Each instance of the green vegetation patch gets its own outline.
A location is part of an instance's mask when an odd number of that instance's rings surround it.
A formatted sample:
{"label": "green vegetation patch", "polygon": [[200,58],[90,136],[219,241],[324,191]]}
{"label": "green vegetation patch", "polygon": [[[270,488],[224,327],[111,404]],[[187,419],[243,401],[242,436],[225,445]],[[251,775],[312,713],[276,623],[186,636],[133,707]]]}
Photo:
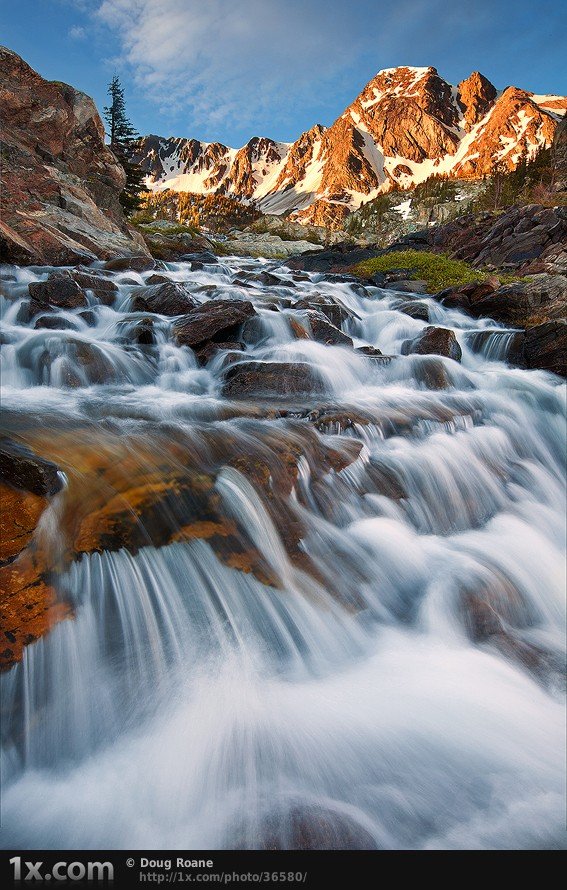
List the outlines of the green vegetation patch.
{"label": "green vegetation patch", "polygon": [[426,251],[402,250],[387,253],[361,262],[353,267],[351,271],[356,275],[363,278],[369,278],[377,272],[387,272],[394,269],[410,269],[412,279],[426,280],[428,292],[433,294],[450,287],[454,287],[485,280],[487,273],[477,270],[464,261],[453,259],[444,254],[438,254]]}
{"label": "green vegetation patch", "polygon": [[197,227],[185,224],[172,224],[164,227],[154,223],[142,223],[135,220],[134,224],[145,233],[168,236],[187,234],[194,236],[198,235],[199,231]]}

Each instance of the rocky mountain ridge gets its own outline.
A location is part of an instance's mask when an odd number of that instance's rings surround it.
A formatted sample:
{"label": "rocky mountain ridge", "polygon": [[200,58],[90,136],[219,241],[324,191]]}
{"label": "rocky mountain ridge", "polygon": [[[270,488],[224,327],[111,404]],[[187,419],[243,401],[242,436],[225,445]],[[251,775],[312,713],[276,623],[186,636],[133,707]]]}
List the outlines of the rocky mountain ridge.
{"label": "rocky mountain ridge", "polygon": [[511,86],[500,92],[478,71],[454,87],[444,80],[434,68],[399,67],[380,71],[329,129],[316,124],[291,144],[256,136],[238,150],[219,143],[204,143],[194,139],[142,137],[132,157],[146,169],[150,189],[225,194],[256,202],[263,213],[291,215],[300,221],[323,225],[334,222],[383,192],[397,188],[408,189],[433,175],[477,180],[493,170],[497,163],[513,170],[522,158],[531,159],[540,148],[549,146],[567,109],[567,97],[537,94]]}

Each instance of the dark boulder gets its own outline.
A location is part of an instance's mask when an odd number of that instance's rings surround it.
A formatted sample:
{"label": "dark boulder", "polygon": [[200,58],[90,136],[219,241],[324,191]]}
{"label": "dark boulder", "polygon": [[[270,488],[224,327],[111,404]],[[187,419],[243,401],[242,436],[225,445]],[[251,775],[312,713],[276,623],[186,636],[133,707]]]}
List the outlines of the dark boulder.
{"label": "dark boulder", "polygon": [[539,369],[549,371],[567,378],[567,322],[559,320],[545,322],[518,333],[514,338],[513,344],[509,356],[510,362],[526,369]]}
{"label": "dark boulder", "polygon": [[66,276],[57,276],[46,281],[30,283],[28,289],[31,298],[30,307],[30,316],[32,317],[42,311],[49,311],[53,309],[69,309],[84,308],[88,306],[88,301],[83,291],[76,281]]}
{"label": "dark boulder", "polygon": [[408,301],[410,302],[403,303],[395,307],[398,311],[410,317],[418,320],[429,321],[429,310],[427,304],[417,301]]}
{"label": "dark boulder", "polygon": [[343,270],[347,271],[356,264],[364,260],[380,255],[383,251],[376,248],[357,248],[351,243],[337,244],[329,249],[314,251],[309,251],[286,260],[285,265],[292,269],[310,272],[339,272]]}
{"label": "dark boulder", "polygon": [[58,279],[66,277],[74,281],[84,290],[88,290],[92,291],[94,296],[102,303],[106,305],[112,305],[118,289],[117,285],[110,279],[105,277],[99,272],[84,271],[83,269],[74,269],[72,270],[58,270],[49,275],[49,279]]}
{"label": "dark boulder", "polygon": [[172,280],[165,275],[157,273],[155,273],[146,278],[145,284],[148,285],[166,284]]}
{"label": "dark boulder", "polygon": [[119,257],[105,262],[104,269],[117,272],[128,271],[143,272],[163,268],[163,265],[152,258],[147,256],[130,256],[128,257]]}
{"label": "dark boulder", "polygon": [[373,346],[369,345],[364,345],[366,346],[357,347],[354,351],[369,357],[383,357],[383,353],[377,348]]}
{"label": "dark boulder", "polygon": [[427,294],[428,290],[428,283],[424,280],[418,280],[402,279],[400,280],[396,280],[386,285],[388,289],[408,293],[412,293]]}
{"label": "dark boulder", "polygon": [[344,345],[352,348],[353,344],[352,339],[341,331],[338,327],[329,322],[325,315],[319,312],[309,311],[308,318],[313,338],[317,341],[329,345]]}
{"label": "dark boulder", "polygon": [[[196,355],[198,360],[201,365],[205,365],[221,351],[229,353],[241,351],[245,348],[241,342],[235,341],[220,342],[210,341],[199,348],[195,350]],[[232,360],[228,355],[226,360]]]}
{"label": "dark boulder", "polygon": [[323,382],[309,364],[298,362],[257,362],[249,361],[230,366],[225,372],[224,377],[223,393],[226,397],[234,399],[262,396],[268,397],[277,396],[293,396],[325,392]]}
{"label": "dark boulder", "polygon": [[78,326],[68,319],[63,318],[59,315],[39,315],[34,323],[34,329],[67,330],[77,330]]}
{"label": "dark boulder", "polygon": [[540,320],[564,317],[567,306],[567,276],[542,274],[503,286],[484,295],[469,298],[469,312],[475,317],[489,317],[506,324],[529,325],[531,318]]}
{"label": "dark boulder", "polygon": [[452,359],[456,361],[460,361],[462,356],[462,351],[460,346],[453,331],[443,328],[429,326],[418,337],[413,340],[406,340],[402,346],[402,354],[407,355],[411,354],[424,355],[441,355]]}
{"label": "dark boulder", "polygon": [[298,310],[303,309],[312,310],[323,314],[336,327],[340,327],[340,325],[350,317],[357,317],[352,310],[348,310],[339,304],[328,302],[324,297],[314,298],[310,300],[298,300],[293,304],[293,308]]}
{"label": "dark boulder", "polygon": [[174,325],[174,334],[177,344],[194,347],[215,339],[230,340],[242,323],[257,313],[250,301],[232,300],[212,300],[203,304],[192,311]]}
{"label": "dark boulder", "polygon": [[239,281],[243,283],[246,286],[258,284],[264,286],[276,286],[289,285],[289,282],[265,270],[258,272],[254,272],[244,273],[239,276]]}
{"label": "dark boulder", "polygon": [[376,272],[367,279],[367,283],[375,287],[382,288],[386,288],[386,277],[384,273],[380,272]]}
{"label": "dark boulder", "polygon": [[59,475],[58,468],[55,464],[36,455],[27,447],[7,439],[1,439],[0,444],[0,479],[5,482],[17,488],[23,489],[37,495],[50,496],[62,489],[62,481]]}
{"label": "dark boulder", "polygon": [[138,289],[134,294],[130,310],[137,312],[148,312],[173,317],[187,314],[196,308],[197,304],[184,286],[176,282],[168,281],[168,283],[152,285]]}

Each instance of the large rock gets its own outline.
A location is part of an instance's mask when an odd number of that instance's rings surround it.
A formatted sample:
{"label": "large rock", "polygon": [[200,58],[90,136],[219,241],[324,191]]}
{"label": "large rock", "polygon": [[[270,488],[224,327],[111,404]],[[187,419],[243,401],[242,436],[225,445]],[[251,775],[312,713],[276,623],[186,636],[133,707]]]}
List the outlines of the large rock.
{"label": "large rock", "polygon": [[78,284],[82,289],[92,291],[93,295],[102,303],[106,305],[112,305],[119,287],[110,279],[106,277],[100,272],[91,270],[87,271],[82,269],[73,269],[71,270],[59,270],[49,274],[49,279],[55,278],[59,280],[64,277],[68,277]]}
{"label": "large rock", "polygon": [[470,295],[467,310],[475,317],[489,317],[506,324],[526,325],[539,320],[564,317],[567,307],[567,276],[540,274],[501,287],[496,290],[482,294],[478,292]]}
{"label": "large rock", "polygon": [[313,338],[318,341],[330,345],[343,345],[353,347],[353,342],[351,338],[330,322],[324,314],[320,312],[308,311],[308,318]]}
{"label": "large rock", "polygon": [[104,141],[104,128],[93,101],[86,95],[65,84],[45,80],[15,53],[2,47],[0,51],[0,102],[2,122],[2,168],[0,252],[5,263],[63,265],[132,253],[145,254],[147,250],[141,236],[127,225],[118,199],[126,181],[123,169]]}
{"label": "large rock", "polygon": [[462,351],[452,330],[430,326],[425,328],[421,335],[413,340],[404,341],[402,348],[402,354],[433,355],[439,355],[448,357],[456,361],[460,361],[462,356]]}
{"label": "large rock", "polygon": [[567,269],[567,259],[565,247],[567,240],[567,208],[561,206],[552,208],[538,205],[527,205],[508,209],[504,212],[482,214],[476,217],[471,214],[466,214],[453,221],[430,230],[428,237],[430,249],[447,253],[481,267],[505,267],[517,269],[520,274],[544,272],[553,273],[564,273]]}
{"label": "large rock", "polygon": [[170,316],[186,315],[198,306],[184,286],[175,282],[169,282],[164,284],[152,285],[136,290],[132,303],[132,311],[147,312]]}
{"label": "large rock", "polygon": [[194,347],[214,339],[231,340],[242,323],[257,313],[250,301],[232,300],[210,300],[195,309],[174,325],[174,334],[177,344]]}
{"label": "large rock", "polygon": [[41,311],[48,311],[52,309],[71,309],[84,308],[88,306],[88,302],[84,293],[76,281],[69,277],[55,277],[42,282],[34,282],[29,284],[28,289],[31,298],[30,305],[30,316],[34,315]]}
{"label": "large rock", "polygon": [[293,396],[324,392],[323,382],[309,364],[298,362],[260,362],[248,361],[229,366],[224,375],[223,396],[237,399],[254,397],[287,396]]}
{"label": "large rock", "polygon": [[372,258],[382,253],[382,250],[375,248],[358,248],[348,241],[334,245],[331,249],[311,250],[286,260],[286,266],[294,270],[322,273],[348,271],[351,267],[364,260]]}
{"label": "large rock", "polygon": [[567,378],[567,322],[563,320],[545,322],[527,329],[525,332],[518,333],[515,337],[513,347],[509,359],[513,363],[528,369],[540,369],[549,371]]}

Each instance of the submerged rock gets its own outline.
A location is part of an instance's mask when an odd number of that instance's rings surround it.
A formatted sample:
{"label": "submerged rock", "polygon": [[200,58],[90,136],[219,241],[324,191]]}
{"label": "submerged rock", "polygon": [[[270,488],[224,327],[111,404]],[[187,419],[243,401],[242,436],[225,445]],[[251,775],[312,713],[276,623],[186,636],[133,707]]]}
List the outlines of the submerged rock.
{"label": "submerged rock", "polygon": [[254,838],[253,849],[270,850],[376,850],[380,847],[370,833],[353,819],[344,813],[338,813],[319,805],[299,805],[268,816],[260,831],[260,837]]}
{"label": "submerged rock", "polygon": [[324,392],[324,384],[310,364],[299,362],[266,362],[250,361],[231,366],[224,373],[223,395],[229,398],[245,398],[261,396],[292,396]]}

